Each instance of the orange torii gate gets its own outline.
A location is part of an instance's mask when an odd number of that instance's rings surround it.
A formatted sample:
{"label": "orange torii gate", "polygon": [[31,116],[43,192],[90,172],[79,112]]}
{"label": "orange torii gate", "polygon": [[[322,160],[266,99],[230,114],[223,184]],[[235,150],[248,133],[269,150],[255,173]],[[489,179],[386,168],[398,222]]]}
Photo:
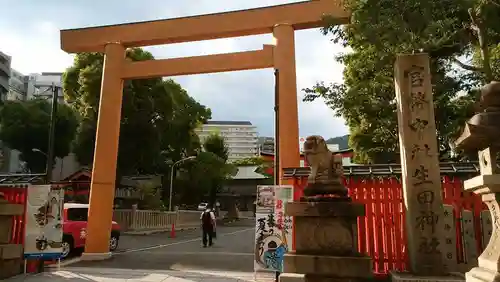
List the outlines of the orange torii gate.
{"label": "orange torii gate", "polygon": [[[153,21],[87,28],[67,30],[61,30],[61,48],[68,53],[89,52],[101,52],[105,54],[92,177],[89,214],[85,252],[81,259],[94,260],[104,259],[110,256],[108,247],[112,218],[112,208],[115,186],[116,164],[120,126],[123,85],[124,79],[135,79],[267,68],[273,67],[279,71],[279,102],[278,116],[280,123],[278,132],[279,140],[279,167],[283,168],[299,166],[297,93],[296,76],[294,30],[322,27],[322,18],[327,15],[336,18],[339,24],[348,23],[350,14],[344,10],[342,0],[312,0],[296,3],[231,12]],[[226,54],[134,62],[126,61],[125,56],[125,48],[176,43],[263,34],[273,33],[276,43],[272,46],[265,45],[262,50],[250,51]],[[284,180],[280,171],[280,183]]]}

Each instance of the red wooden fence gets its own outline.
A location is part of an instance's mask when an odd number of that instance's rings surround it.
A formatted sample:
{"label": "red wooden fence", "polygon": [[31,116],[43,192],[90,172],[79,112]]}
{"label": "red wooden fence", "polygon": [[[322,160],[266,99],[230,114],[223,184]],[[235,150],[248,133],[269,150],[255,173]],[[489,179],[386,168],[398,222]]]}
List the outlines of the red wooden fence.
{"label": "red wooden fence", "polygon": [[[408,257],[405,250],[406,246],[405,235],[405,222],[402,187],[398,179],[389,177],[383,178],[371,178],[347,177],[346,184],[354,201],[366,204],[366,215],[358,219],[358,250],[371,256],[373,260],[375,273],[383,275],[392,270],[406,270]],[[471,210],[474,215],[474,226],[479,227],[480,212],[485,209],[479,196],[468,192],[463,192],[461,178],[443,176],[443,196],[444,204],[453,205],[457,238],[460,238],[461,227],[459,218],[461,210]],[[26,186],[0,186],[0,192],[10,203],[26,204],[27,190]],[[16,216],[13,222],[11,243],[23,244],[24,239],[24,216]],[[307,177],[294,178],[294,200],[299,199],[307,182]],[[462,240],[457,240],[457,263],[464,262]],[[477,249],[482,251],[481,228],[475,228]]]}
{"label": "red wooden fence", "polygon": [[[21,185],[17,186],[15,185],[7,186],[0,186],[0,194],[9,202],[15,204],[20,204],[25,205],[27,198],[27,185]],[[24,215],[20,215],[18,216],[14,216],[14,220],[12,222],[12,230],[10,244],[24,244]]]}
{"label": "red wooden fence", "polygon": [[[391,270],[407,271],[408,257],[406,252],[405,219],[405,209],[403,203],[403,194],[401,182],[396,177],[372,178],[347,177],[345,183],[354,201],[365,204],[366,215],[358,219],[358,251],[372,256],[374,273],[385,276]],[[443,176],[443,204],[452,205],[454,209],[455,224],[457,238],[461,237],[460,214],[461,210],[469,210],[474,212],[474,223],[477,241],[477,249],[482,251],[481,237],[481,228],[477,228],[480,224],[480,212],[486,208],[481,201],[480,197],[472,193],[464,192],[462,188],[463,183],[461,179],[456,177]],[[294,182],[294,199],[297,200],[301,197],[303,189],[307,183],[307,177],[295,177]],[[463,245],[462,240],[457,240],[457,263],[464,262]]]}

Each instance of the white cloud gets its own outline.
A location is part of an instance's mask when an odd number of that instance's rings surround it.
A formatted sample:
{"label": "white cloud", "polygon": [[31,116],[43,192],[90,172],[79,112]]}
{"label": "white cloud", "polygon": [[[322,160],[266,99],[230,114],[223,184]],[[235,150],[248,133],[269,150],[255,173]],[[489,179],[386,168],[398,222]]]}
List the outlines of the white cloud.
{"label": "white cloud", "polygon": [[73,56],[62,51],[59,46],[59,29],[52,23],[47,21],[31,22],[30,25],[29,32],[20,32],[10,28],[2,28],[0,24],[0,34],[2,34],[2,43],[0,46],[1,50],[12,57],[12,67],[17,70],[23,73],[55,72],[62,71],[72,64]]}

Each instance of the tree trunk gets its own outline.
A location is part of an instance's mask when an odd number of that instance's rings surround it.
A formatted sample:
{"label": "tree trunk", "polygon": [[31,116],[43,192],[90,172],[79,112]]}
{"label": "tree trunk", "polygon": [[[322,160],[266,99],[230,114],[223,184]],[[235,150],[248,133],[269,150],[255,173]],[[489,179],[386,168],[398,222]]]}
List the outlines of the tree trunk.
{"label": "tree trunk", "polygon": [[471,19],[473,25],[473,29],[475,30],[477,36],[481,54],[482,60],[482,71],[485,76],[486,84],[494,80],[493,73],[491,67],[491,59],[489,49],[487,33],[486,28],[482,19],[482,15],[484,4],[479,6],[476,13],[471,9],[469,9],[469,15]]}

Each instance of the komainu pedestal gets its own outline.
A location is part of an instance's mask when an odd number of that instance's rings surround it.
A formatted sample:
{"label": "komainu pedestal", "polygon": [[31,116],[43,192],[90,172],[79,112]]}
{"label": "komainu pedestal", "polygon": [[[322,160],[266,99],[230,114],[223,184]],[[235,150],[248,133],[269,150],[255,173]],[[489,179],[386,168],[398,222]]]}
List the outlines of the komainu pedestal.
{"label": "komainu pedestal", "polygon": [[304,197],[298,202],[287,203],[285,207],[285,215],[294,217],[295,251],[285,254],[284,261],[284,273],[280,277],[280,282],[287,282],[298,281],[299,278],[288,273],[296,273],[305,274],[301,281],[312,282],[351,281],[361,281],[372,277],[372,265],[371,258],[357,252],[355,243],[357,239],[354,231],[357,227],[357,216],[364,216],[364,205],[352,202],[343,183],[342,159],[328,150],[326,143],[321,136],[314,135],[306,138],[304,145],[305,158],[311,169],[307,186],[304,190]]}
{"label": "komainu pedestal", "polygon": [[[350,202],[344,199],[331,199],[331,201],[315,202],[308,201],[287,203],[285,209],[286,215],[294,217],[295,225],[295,251],[285,255],[284,262],[284,273],[299,273],[305,274],[305,281],[310,282],[351,281],[361,281],[372,277],[372,265],[371,258],[358,253],[356,249],[356,238],[354,230],[357,226],[357,216],[364,216],[364,205]],[[286,275],[279,281],[286,282]]]}

